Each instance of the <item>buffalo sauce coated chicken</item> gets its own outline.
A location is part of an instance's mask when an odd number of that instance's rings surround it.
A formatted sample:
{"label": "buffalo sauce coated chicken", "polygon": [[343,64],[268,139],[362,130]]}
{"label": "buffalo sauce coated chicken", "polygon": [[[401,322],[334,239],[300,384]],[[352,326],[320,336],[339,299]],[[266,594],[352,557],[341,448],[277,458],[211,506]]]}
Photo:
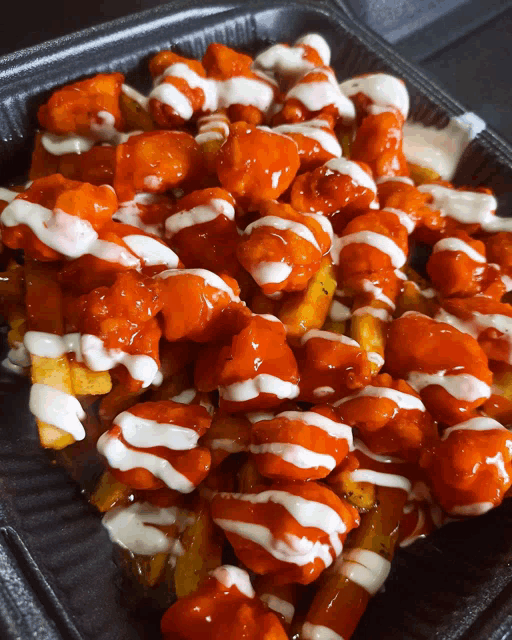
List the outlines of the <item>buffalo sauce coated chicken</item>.
{"label": "buffalo sauce coated chicken", "polygon": [[[28,184],[0,190],[0,226],[7,268],[0,276],[2,312],[10,326],[7,368],[32,377],[30,403],[43,447],[59,450],[82,440],[60,456],[69,466],[98,455],[105,469],[91,497],[136,589],[135,608],[154,598],[153,612],[161,610],[163,639],[349,640],[368,602],[387,578],[396,544],[408,545],[449,521],[478,516],[503,502],[512,483],[512,338],[512,224],[496,215],[498,201],[486,186],[453,185],[429,167],[410,163],[405,156],[409,97],[403,81],[378,71],[338,81],[327,41],[318,34],[307,34],[293,43],[275,43],[254,57],[219,43],[209,44],[201,61],[165,49],[148,61],[153,87],[146,96],[129,86],[121,73],[100,74],[56,90],[41,108]],[[412,268],[421,254],[425,266],[421,275]]]}

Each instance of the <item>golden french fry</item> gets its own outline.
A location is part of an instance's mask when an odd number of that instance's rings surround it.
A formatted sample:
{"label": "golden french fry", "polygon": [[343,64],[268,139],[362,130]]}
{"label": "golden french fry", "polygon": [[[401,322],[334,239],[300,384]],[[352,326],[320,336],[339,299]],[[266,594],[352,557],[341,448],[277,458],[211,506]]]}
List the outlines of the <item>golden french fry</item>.
{"label": "golden french fry", "polygon": [[407,279],[417,284],[420,289],[426,289],[430,288],[429,282],[419,274],[410,266],[406,265],[403,269],[403,271],[407,277]]}
{"label": "golden french fry", "polygon": [[127,501],[134,491],[131,488],[116,479],[109,471],[105,471],[102,475],[96,488],[90,498],[91,504],[97,508],[102,514],[115,506]]}
{"label": "golden french fry", "polygon": [[342,149],[342,156],[349,159],[351,155],[352,143],[354,139],[355,131],[355,126],[345,126],[343,125],[336,128],[337,137]]}
{"label": "golden french fry", "polygon": [[426,315],[431,315],[432,309],[432,301],[423,296],[418,286],[415,282],[409,281],[404,281],[403,288],[397,299],[396,304],[395,317],[399,317],[404,313],[408,311],[416,311]]}
{"label": "golden french fry", "polygon": [[169,563],[169,553],[158,553],[150,556],[135,554],[128,550],[120,547],[119,552],[122,558],[122,564],[125,569],[133,574],[137,585],[143,589],[153,588],[164,580]]}
{"label": "golden french fry", "polygon": [[[39,383],[44,384],[69,394],[73,395],[69,362],[66,357],[52,358],[31,355],[31,378],[33,384]],[[74,437],[70,434],[55,426],[37,419],[37,423],[41,444],[44,448],[61,449],[75,442]]]}
{"label": "golden french fry", "polygon": [[343,321],[335,321],[327,318],[322,329],[341,335],[345,334],[347,322]]}
{"label": "golden french fry", "polygon": [[329,256],[325,256],[319,269],[309,282],[305,290],[300,292],[290,294],[289,298],[283,303],[279,313],[279,319],[286,325],[289,337],[297,339],[311,329],[319,329],[324,325],[336,288],[336,282],[335,271]]}
{"label": "golden french fry", "polygon": [[210,449],[212,457],[212,467],[216,466],[232,453],[237,453],[248,450],[250,442],[250,437],[251,425],[248,419],[242,415],[231,415],[217,411],[213,417],[212,424],[202,439],[202,443]]}
{"label": "golden french fry", "polygon": [[87,368],[82,362],[70,361],[70,369],[72,385],[75,395],[80,396],[94,396],[107,394],[111,391],[112,387],[111,377],[109,371],[101,372],[94,372]]}
{"label": "golden french fry", "polygon": [[376,494],[375,485],[367,482],[356,482],[351,479],[351,471],[343,471],[332,474],[328,479],[328,484],[338,495],[347,499],[348,501],[359,509],[366,511],[370,510],[375,506],[376,498]]}
{"label": "golden french fry", "polygon": [[119,105],[126,127],[130,131],[150,131],[155,128],[152,118],[149,112],[145,109],[135,100],[127,95],[123,92],[120,97]]}
{"label": "golden french fry", "polygon": [[366,351],[370,361],[372,373],[375,374],[380,370],[384,361],[385,337],[386,339],[385,324],[381,319],[367,313],[359,315],[353,315],[351,322],[351,337],[358,342],[362,349]]}
{"label": "golden french fry", "polygon": [[424,184],[438,181],[442,179],[439,173],[432,169],[408,162],[407,164],[409,169],[410,177],[417,186]]}
{"label": "golden french fry", "polygon": [[251,493],[257,487],[269,482],[259,473],[256,464],[252,458],[249,458],[240,468],[237,474],[237,478],[238,492],[243,493]]}
{"label": "golden french fry", "polygon": [[[57,279],[57,266],[27,259],[25,263],[25,271],[27,322],[28,329],[63,335],[62,291]],[[39,383],[47,385],[70,395],[74,395],[73,391],[69,361],[67,357],[49,358],[31,355],[31,376],[33,384]],[[37,420],[39,434],[42,446],[46,448],[61,449],[75,442],[74,436],[53,425]]]}
{"label": "golden french fry", "polygon": [[186,528],[181,538],[181,542],[184,552],[177,557],[174,575],[175,592],[178,598],[183,597],[196,590],[199,583],[209,572],[222,564],[222,556],[223,538],[216,529],[210,514],[210,506],[207,500],[202,498],[196,511],[194,521]]}
{"label": "golden french fry", "polygon": [[[407,496],[407,492],[394,488],[378,486],[377,491],[377,506],[371,511],[361,517],[361,525],[353,531],[345,546],[344,554],[327,573],[326,577],[317,590],[306,618],[308,623],[322,626],[345,638],[350,638],[367,606],[374,588],[369,585],[368,590],[350,578],[351,574],[350,562],[358,563],[361,557],[370,556],[374,564],[377,560],[381,572],[385,572],[392,558],[398,537],[399,525]],[[383,559],[378,561],[376,554]],[[366,569],[369,575],[371,570]]]}

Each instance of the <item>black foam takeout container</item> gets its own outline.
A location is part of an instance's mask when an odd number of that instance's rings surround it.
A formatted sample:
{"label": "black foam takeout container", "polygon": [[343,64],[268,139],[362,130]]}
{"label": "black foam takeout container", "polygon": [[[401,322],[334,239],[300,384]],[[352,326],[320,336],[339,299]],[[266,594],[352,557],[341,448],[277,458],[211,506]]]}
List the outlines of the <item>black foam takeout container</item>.
{"label": "black foam takeout container", "polygon": [[[100,71],[121,71],[127,75],[127,82],[142,90],[149,89],[148,57],[160,49],[172,47],[191,57],[201,57],[209,42],[218,41],[243,50],[255,51],[272,41],[292,41],[304,32],[320,32],[332,47],[332,64],[340,80],[369,71],[384,70],[404,78],[411,96],[411,118],[428,125],[444,128],[452,117],[462,115],[465,109],[363,25],[337,0],[309,2],[298,0],[227,1],[204,4],[195,0],[175,2],[0,58],[0,182],[6,186],[26,175],[36,125],[36,110],[53,88]],[[74,481],[39,448],[35,424],[28,410],[28,382],[2,369],[0,379],[0,639],[77,640],[157,639],[158,620],[141,627],[120,603],[120,575],[112,559],[112,546],[97,515],[88,505]],[[373,599],[354,637],[360,639],[494,640],[512,638],[512,500],[486,515],[463,523],[450,524],[426,539],[398,552],[384,590]],[[512,148],[491,131],[485,130],[471,142],[462,158],[455,179],[456,184],[487,185],[494,189],[500,202],[499,214],[507,215],[512,203]],[[97,470],[92,462],[87,472],[93,475]]]}

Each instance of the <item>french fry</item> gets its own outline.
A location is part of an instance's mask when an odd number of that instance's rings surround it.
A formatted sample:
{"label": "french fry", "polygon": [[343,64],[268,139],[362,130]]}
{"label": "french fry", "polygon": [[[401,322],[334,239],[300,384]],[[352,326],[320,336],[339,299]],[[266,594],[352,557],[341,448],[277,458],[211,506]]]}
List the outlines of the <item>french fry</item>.
{"label": "french fry", "polygon": [[418,286],[414,281],[404,281],[402,290],[397,299],[396,304],[395,317],[399,317],[404,313],[408,311],[416,311],[426,315],[431,315],[432,309],[432,301],[423,296]]}
{"label": "french fry", "polygon": [[298,585],[290,584],[281,585],[275,583],[275,578],[267,576],[261,576],[256,579],[255,588],[257,594],[266,605],[277,614],[286,630],[289,631],[295,613],[295,609],[298,599]]}
{"label": "french fry", "polygon": [[407,164],[411,178],[417,187],[418,186],[424,184],[438,181],[442,179],[439,173],[432,169],[425,167],[423,167],[417,164],[408,162]]}
{"label": "french fry", "polygon": [[127,128],[130,131],[152,131],[155,127],[151,115],[146,109],[134,99],[123,92],[120,97],[119,104],[121,112]]}
{"label": "french fry", "polygon": [[378,373],[384,361],[384,354],[386,334],[385,322],[369,313],[362,314],[353,316],[351,322],[351,337],[358,342],[362,349],[367,352],[373,374]]}
{"label": "french fry", "polygon": [[298,339],[310,329],[320,329],[324,324],[337,286],[334,267],[329,256],[325,256],[319,269],[309,282],[305,290],[300,292],[290,294],[289,298],[284,302],[279,312],[279,319],[287,326],[288,336],[293,339]]}
{"label": "french fry", "polygon": [[144,589],[153,588],[158,584],[163,582],[169,563],[169,553],[159,553],[149,556],[135,554],[125,549],[120,549],[123,565],[130,570],[136,580],[137,584]]}
{"label": "french fry", "polygon": [[268,484],[268,480],[263,477],[259,472],[256,464],[252,458],[248,458],[246,462],[242,465],[237,474],[237,484],[238,486],[237,491],[241,493],[250,493],[263,484]]}
{"label": "french fry", "polygon": [[73,391],[78,396],[94,396],[108,394],[112,388],[112,381],[109,371],[101,372],[95,372],[90,370],[82,363],[74,361],[70,361],[70,371]]}
{"label": "french fry", "polygon": [[[307,615],[306,624],[321,625],[347,639],[351,637],[371,597],[385,577],[385,571],[393,556],[399,533],[399,524],[407,497],[407,492],[396,488],[378,486],[377,491],[377,506],[370,512],[362,516],[360,528],[355,529],[348,541],[344,552],[317,591]],[[365,555],[373,558],[372,569],[360,565],[365,562]],[[358,575],[362,575],[367,579],[363,581],[371,593],[357,582]],[[378,559],[378,555],[382,560],[375,564]]]}
{"label": "french fry", "polygon": [[202,443],[210,449],[212,457],[212,467],[216,466],[232,453],[237,453],[248,450],[250,439],[251,425],[247,418],[242,415],[232,415],[217,411],[214,416],[210,427],[202,439]]}
{"label": "french fry", "polygon": [[105,471],[100,478],[96,488],[90,498],[91,504],[97,508],[102,513],[107,511],[120,504],[127,502],[129,498],[133,493],[132,489],[123,483],[118,481],[109,471]]}
{"label": "french fry", "polygon": [[209,572],[222,564],[223,537],[215,527],[210,514],[210,505],[206,499],[201,498],[195,512],[194,520],[185,530],[181,539],[183,554],[178,556],[174,573],[174,581],[175,591],[178,598],[183,597],[196,590],[200,582]]}
{"label": "french fry", "polygon": [[493,377],[492,394],[482,407],[484,414],[506,425],[512,424],[512,367],[501,363],[493,373]]}
{"label": "french fry", "polygon": [[[62,294],[57,279],[57,270],[55,266],[26,259],[25,268],[27,324],[28,329],[62,335],[63,331]],[[31,376],[33,384],[44,384],[71,395],[73,391],[69,361],[67,357],[49,358],[31,355]],[[61,449],[75,442],[74,436],[53,425],[37,419],[37,423],[41,445],[46,448]]]}
{"label": "french fry", "polygon": [[372,483],[366,482],[357,482],[351,479],[351,474],[352,470],[348,469],[341,471],[335,472],[328,477],[328,484],[340,497],[344,497],[352,504],[361,510],[368,511],[374,507],[376,502],[376,488]]}
{"label": "french fry", "polygon": [[335,321],[327,318],[322,329],[341,335],[345,334],[347,327],[347,323],[344,321]]}
{"label": "french fry", "polygon": [[342,125],[336,128],[337,137],[342,149],[342,157],[349,159],[351,155],[352,143],[354,139],[355,131],[355,126],[346,126]]}
{"label": "french fry", "polygon": [[[46,385],[71,395],[73,395],[69,362],[66,357],[52,358],[31,355],[31,377],[33,385],[37,383]],[[55,426],[37,419],[37,423],[41,444],[44,448],[61,449],[75,442],[75,438],[70,434]]]}

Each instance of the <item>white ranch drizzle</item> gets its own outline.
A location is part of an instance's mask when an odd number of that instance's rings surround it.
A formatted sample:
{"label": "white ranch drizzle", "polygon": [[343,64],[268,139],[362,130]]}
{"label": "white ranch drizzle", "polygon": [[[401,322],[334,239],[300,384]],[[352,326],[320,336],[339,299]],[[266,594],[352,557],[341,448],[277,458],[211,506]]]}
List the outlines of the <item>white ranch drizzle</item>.
{"label": "white ranch drizzle", "polygon": [[360,440],[355,440],[354,444],[354,448],[362,453],[367,457],[378,462],[385,463],[389,463],[400,464],[404,463],[404,460],[387,454],[377,454],[372,451]]}
{"label": "white ranch drizzle", "polygon": [[122,93],[133,100],[146,111],[148,110],[149,99],[138,91],[132,87],[126,84],[122,84]]}
{"label": "white ranch drizzle", "polygon": [[[418,539],[423,537],[426,535],[423,529],[426,520],[425,515],[424,509],[418,506],[417,509],[417,519],[415,527],[413,531],[406,537],[400,542],[400,547],[406,547],[410,545]],[[404,507],[403,513],[406,514],[411,512],[413,508],[412,503],[407,503]]]}
{"label": "white ranch drizzle", "polygon": [[146,266],[151,266],[162,265],[168,268],[177,268],[179,263],[179,258],[176,253],[163,243],[152,237],[143,235],[134,234],[125,236],[121,239],[130,249],[134,253],[143,261]]}
{"label": "white ranch drizzle", "polygon": [[250,274],[259,286],[263,286],[269,284],[280,284],[286,280],[293,271],[293,267],[283,262],[268,262],[264,261],[253,266],[250,270]]}
{"label": "white ranch drizzle", "polygon": [[485,128],[485,122],[473,113],[469,112],[451,119],[448,125],[442,129],[432,126],[426,126],[418,122],[406,122],[403,129],[403,151],[408,161],[434,170],[439,173],[443,180],[451,180],[455,173],[456,169],[464,151],[472,139]]}
{"label": "white ranch drizzle", "polygon": [[340,570],[341,574],[362,587],[372,596],[382,587],[390,572],[391,562],[373,551],[358,548],[348,550],[343,553],[343,562]]}
{"label": "white ranch drizzle", "polygon": [[119,506],[111,509],[103,516],[102,523],[107,530],[112,541],[136,554],[149,556],[159,553],[170,553],[174,555],[182,555],[183,549],[178,540],[172,538],[156,527],[177,525],[178,531],[182,531],[190,519],[180,510],[176,506],[163,508],[144,502],[137,502],[125,507]]}
{"label": "white ranch drizzle", "polygon": [[368,97],[377,107],[394,107],[401,113],[404,119],[407,119],[409,108],[409,95],[405,84],[399,79],[393,76],[382,73],[375,73],[349,79],[340,84],[340,88],[343,93],[349,97],[355,96],[357,93],[361,93]]}
{"label": "white ranch drizzle", "polygon": [[243,451],[247,451],[247,447],[239,443],[232,439],[228,438],[219,438],[211,440],[208,444],[208,447],[213,450],[221,450],[225,451],[229,453],[238,453]]}
{"label": "white ranch drizzle", "polygon": [[323,64],[327,66],[330,64],[331,51],[329,46],[325,39],[321,35],[317,33],[310,33],[300,37],[296,40],[294,44],[297,45],[303,44],[311,47],[316,50],[322,60]]}
{"label": "white ranch drizzle", "polygon": [[59,156],[72,153],[77,155],[90,151],[96,142],[93,138],[74,134],[61,135],[48,132],[44,132],[41,137],[41,143],[45,150],[52,155]]}
{"label": "white ranch drizzle", "polygon": [[108,262],[119,264],[126,267],[140,269],[140,261],[124,247],[115,243],[97,239],[92,243],[87,252],[87,254]]}
{"label": "white ranch drizzle", "polygon": [[220,496],[248,502],[255,504],[265,504],[269,502],[282,506],[302,527],[319,529],[330,536],[337,536],[346,532],[346,525],[337,512],[331,507],[323,503],[307,499],[289,492],[276,489],[270,489],[262,492],[253,494],[245,493],[229,493],[219,492]]}
{"label": "white ranch drizzle", "polygon": [[30,411],[41,421],[52,425],[72,435],[77,440],[83,440],[85,437],[85,432],[81,420],[85,419],[86,415],[79,402],[75,397],[70,394],[45,384],[35,383],[31,386],[29,405]]}
{"label": "white ranch drizzle", "polygon": [[487,417],[476,417],[450,427],[445,430],[442,435],[441,440],[446,440],[451,433],[458,431],[476,431],[503,430],[507,431],[503,425],[494,419]]}
{"label": "white ranch drizzle", "polygon": [[249,574],[241,568],[230,565],[223,565],[213,570],[210,575],[211,575],[221,584],[228,589],[232,588],[234,586],[244,595],[248,598],[254,598],[255,594],[254,590],[251,584]]}
{"label": "white ranch drizzle", "polygon": [[219,387],[220,397],[224,400],[232,402],[244,402],[257,398],[260,394],[265,393],[273,395],[281,399],[293,399],[299,395],[299,389],[298,385],[288,381],[283,380],[270,374],[259,374],[253,378]]}
{"label": "white ranch drizzle", "polygon": [[107,371],[120,364],[124,365],[128,370],[132,378],[142,382],[142,388],[148,387],[159,373],[156,361],[148,355],[130,355],[120,349],[111,348],[107,349],[100,338],[91,334],[83,334],[81,337],[81,346],[82,356],[88,368],[94,371]]}
{"label": "white ranch drizzle", "polygon": [[458,238],[451,237],[449,238],[444,238],[436,243],[433,249],[433,253],[437,253],[442,251],[455,252],[461,252],[467,255],[472,260],[479,263],[486,263],[486,257],[480,253],[464,241]]}
{"label": "white ranch drizzle", "polygon": [[446,375],[445,370],[430,374],[422,372],[410,372],[407,377],[407,382],[419,393],[425,388],[431,385],[437,385],[442,387],[452,396],[458,400],[468,402],[473,402],[482,398],[487,398],[491,395],[491,390],[489,386],[478,378],[469,374],[462,373],[454,375]]}
{"label": "white ranch drizzle", "polygon": [[372,294],[374,300],[380,301],[387,305],[393,312],[396,308],[395,305],[389,297],[384,294],[382,288],[377,286],[369,280],[363,280],[363,289],[364,291]]}
{"label": "white ranch drizzle", "polygon": [[217,108],[227,108],[232,105],[237,104],[248,106],[253,106],[265,113],[269,110],[274,98],[274,89],[269,85],[270,79],[266,77],[267,82],[254,78],[250,78],[242,76],[237,76],[221,81],[217,81],[218,101]]}
{"label": "white ranch drizzle", "polygon": [[256,421],[278,418],[285,419],[291,421],[298,421],[308,425],[313,426],[322,430],[330,436],[339,439],[344,439],[348,441],[350,448],[352,448],[353,442],[353,436],[351,427],[340,422],[336,422],[314,411],[284,411],[275,416],[272,414],[260,414],[265,417],[258,416],[257,420],[249,418],[251,422]]}
{"label": "white ranch drizzle", "polygon": [[411,488],[411,484],[409,480],[403,476],[366,469],[359,468],[350,473],[350,477],[353,482],[365,482],[373,484],[377,486],[381,486],[400,489],[409,493]]}
{"label": "white ranch drizzle", "polygon": [[168,217],[165,223],[166,237],[171,238],[182,230],[196,225],[200,225],[214,220],[222,215],[231,220],[235,219],[235,209],[231,203],[221,198],[212,198],[208,203],[197,206],[187,211],[180,211]]}
{"label": "white ranch drizzle", "polygon": [[309,622],[306,622],[302,625],[301,636],[304,640],[344,640],[343,637],[338,634],[331,629],[326,626],[313,624]]}
{"label": "white ranch drizzle", "polygon": [[413,186],[414,186],[414,182],[411,178],[404,176],[385,176],[377,178],[376,183],[378,185],[391,181],[395,182],[399,182]]}
{"label": "white ranch drizzle", "polygon": [[179,472],[165,459],[155,455],[141,451],[131,449],[124,445],[119,438],[112,436],[109,432],[105,432],[99,439],[97,443],[97,449],[107,460],[110,467],[125,471],[137,468],[141,468],[145,469],[164,482],[169,488],[184,493],[190,493],[195,488],[192,482],[185,476]]}
{"label": "white ranch drizzle", "polygon": [[491,502],[482,502],[465,505],[459,505],[455,506],[450,509],[450,513],[453,515],[464,516],[477,516],[482,515],[492,509],[495,505]]}
{"label": "white ranch drizzle", "polygon": [[114,419],[113,424],[120,427],[123,437],[130,445],[140,448],[147,448],[161,446],[173,450],[191,450],[197,446],[199,435],[195,430],[172,423],[158,423],[157,421],[134,415],[128,411],[124,411]]}
{"label": "white ranch drizzle", "polygon": [[414,396],[394,389],[383,387],[376,387],[369,385],[352,395],[343,398],[335,403],[334,406],[339,406],[353,399],[363,397],[385,398],[393,401],[399,409],[408,410],[418,410],[424,412],[426,409],[420,398]]}
{"label": "white ranch drizzle", "polygon": [[327,568],[332,562],[331,547],[327,544],[323,544],[318,541],[314,542],[304,537],[300,538],[292,534],[288,534],[286,541],[274,537],[270,529],[264,526],[235,520],[216,518],[215,523],[226,531],[234,533],[257,544],[275,558],[284,562],[295,564],[299,566],[304,566],[313,562],[319,558]]}
{"label": "white ranch drizzle", "polygon": [[[345,175],[349,177],[357,187],[362,187],[370,190],[375,194],[377,194],[377,187],[372,177],[355,162],[342,157],[328,160],[323,166],[330,171]],[[378,208],[378,203],[371,203],[369,208]]]}
{"label": "white ranch drizzle", "polygon": [[322,124],[324,128],[318,125],[324,121],[318,120],[313,120],[300,123],[279,125],[273,128],[273,131],[283,134],[295,134],[300,135],[315,141],[323,150],[338,158],[342,156],[342,149],[335,136],[327,127],[326,123]]}
{"label": "white ranch drizzle", "polygon": [[361,348],[358,342],[351,338],[342,334],[337,334],[333,332],[322,330],[310,329],[302,336],[300,342],[302,346],[312,339],[317,338],[335,342],[339,342],[346,345]]}
{"label": "white ranch drizzle", "polygon": [[18,195],[21,195],[17,192],[3,187],[0,187],[0,200],[9,203],[13,201]]}
{"label": "white ranch drizzle", "polygon": [[250,235],[254,229],[262,227],[267,227],[283,231],[287,230],[302,238],[314,246],[319,251],[321,250],[313,233],[306,225],[287,219],[274,216],[265,216],[248,225],[244,231],[244,235]]}
{"label": "white ranch drizzle", "polygon": [[377,318],[383,322],[390,322],[392,318],[389,312],[385,309],[381,308],[377,308],[370,306],[364,306],[360,307],[352,312],[352,316],[370,315]]}
{"label": "white ranch drizzle", "polygon": [[351,309],[338,300],[334,299],[331,304],[329,311],[329,319],[335,322],[343,322],[350,319],[352,315]]}
{"label": "white ranch drizzle", "polygon": [[333,73],[327,69],[317,68],[310,71],[322,73],[325,79],[324,81],[304,82],[302,78],[286,95],[285,100],[295,99],[302,103],[309,111],[314,112],[319,111],[325,107],[331,105],[335,107],[340,117],[347,121],[351,121],[355,119],[355,108],[352,102],[340,91]]}
{"label": "white ranch drizzle", "polygon": [[295,612],[295,608],[293,604],[279,597],[274,594],[269,593],[265,593],[260,595],[260,599],[268,606],[268,608],[283,616],[284,619],[287,624],[290,624],[293,618]]}
{"label": "white ranch drizzle", "polygon": [[27,225],[39,239],[47,246],[70,258],[77,258],[89,252],[90,248],[97,239],[98,235],[89,221],[74,216],[57,209],[53,211],[38,204],[20,199],[15,199],[4,209],[0,217],[1,222],[7,227],[12,227],[21,224]]}
{"label": "white ranch drizzle", "polygon": [[489,232],[512,231],[512,220],[507,218],[501,218],[493,214],[497,208],[497,202],[494,196],[484,193],[456,190],[434,184],[425,184],[418,187],[419,192],[430,194],[434,199],[429,206],[434,210],[440,210],[442,216],[446,216],[465,224],[479,224],[483,230]]}
{"label": "white ranch drizzle", "polygon": [[406,257],[402,249],[389,237],[372,231],[360,231],[336,238],[333,243],[333,249],[331,253],[335,264],[339,264],[340,254],[343,248],[351,244],[367,244],[377,249],[383,253],[389,256],[391,263],[394,268],[400,268],[406,263]]}
{"label": "white ranch drizzle", "polygon": [[282,44],[276,44],[265,50],[255,58],[253,64],[255,68],[260,68],[267,72],[272,72],[282,76],[298,76],[314,68],[314,64],[305,58],[306,51],[303,47],[297,46],[292,47]]}
{"label": "white ranch drizzle", "polygon": [[385,207],[382,211],[393,213],[397,216],[400,222],[404,227],[409,235],[413,232],[417,224],[411,219],[407,213],[401,210],[394,208],[389,207]]}
{"label": "white ranch drizzle", "polygon": [[205,285],[219,290],[228,295],[233,302],[240,302],[240,298],[234,294],[234,292],[224,280],[214,273],[205,269],[169,269],[155,276],[159,279],[166,279],[170,277],[183,276],[194,276],[203,279]]}
{"label": "white ranch drizzle", "polygon": [[470,319],[462,319],[447,312],[445,309],[441,308],[436,315],[434,319],[439,322],[443,322],[449,324],[461,332],[466,333],[477,339],[482,332],[488,329],[494,329],[501,334],[497,339],[508,343],[509,347],[509,353],[508,362],[512,362],[512,317],[501,314],[484,314],[473,311]]}
{"label": "white ranch drizzle", "polygon": [[251,444],[249,447],[250,452],[255,455],[271,454],[280,458],[284,461],[300,469],[316,469],[322,467],[331,471],[336,467],[336,462],[335,458],[327,454],[322,454],[297,444],[274,442],[259,444]]}

